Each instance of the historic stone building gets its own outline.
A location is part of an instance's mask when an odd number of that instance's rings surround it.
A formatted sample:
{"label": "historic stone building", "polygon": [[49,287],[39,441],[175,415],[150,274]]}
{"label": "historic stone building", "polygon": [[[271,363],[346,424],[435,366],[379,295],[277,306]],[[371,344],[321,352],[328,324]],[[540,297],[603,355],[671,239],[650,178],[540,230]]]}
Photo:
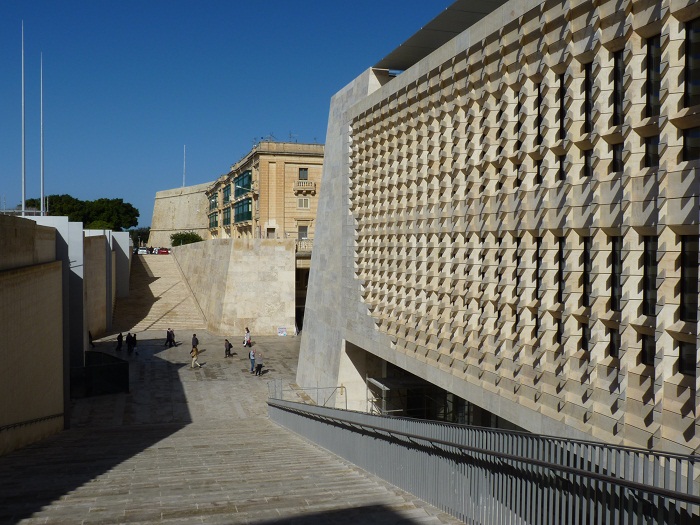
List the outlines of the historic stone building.
{"label": "historic stone building", "polygon": [[254,146],[250,152],[235,164],[227,174],[222,176],[210,186],[206,192],[209,205],[207,212],[210,238],[214,239],[239,238],[258,239],[296,239],[295,261],[296,285],[296,325],[301,329],[316,221],[316,212],[323,166],[324,146],[320,144],[306,144],[264,141]]}
{"label": "historic stone building", "polygon": [[[408,413],[422,404],[422,416],[485,424],[514,425],[529,431],[685,452],[700,451],[698,388],[698,236],[700,176],[700,3],[685,1],[599,1],[547,2],[514,0],[499,7],[471,27],[464,23],[471,1],[458,1],[436,20],[457,36],[424,52],[407,44],[336,93],[331,103],[321,196],[297,383],[303,387],[347,387],[348,407],[361,410],[391,409]],[[433,41],[430,23],[413,38],[424,45]]]}

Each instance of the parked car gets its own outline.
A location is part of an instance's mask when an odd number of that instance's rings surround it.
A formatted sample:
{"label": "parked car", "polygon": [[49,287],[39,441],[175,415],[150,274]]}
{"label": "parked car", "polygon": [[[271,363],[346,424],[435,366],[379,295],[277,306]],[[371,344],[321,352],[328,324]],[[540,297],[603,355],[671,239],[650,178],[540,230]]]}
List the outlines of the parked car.
{"label": "parked car", "polygon": [[157,252],[157,254],[170,254],[170,250],[167,248],[159,248]]}
{"label": "parked car", "polygon": [[144,255],[148,254],[148,249],[145,247],[139,247],[136,252],[139,255]]}

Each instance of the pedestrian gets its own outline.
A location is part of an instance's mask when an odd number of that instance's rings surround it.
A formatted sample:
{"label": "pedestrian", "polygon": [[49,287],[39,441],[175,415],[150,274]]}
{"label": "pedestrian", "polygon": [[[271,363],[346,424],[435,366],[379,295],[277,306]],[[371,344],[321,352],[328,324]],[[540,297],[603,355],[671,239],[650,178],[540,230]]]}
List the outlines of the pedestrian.
{"label": "pedestrian", "polygon": [[255,363],[255,358],[256,356],[254,348],[249,351],[249,357],[251,365],[250,374],[254,373]]}
{"label": "pedestrian", "polygon": [[121,351],[123,343],[123,336],[121,332],[120,332],[117,337],[116,339],[117,341],[116,351]]}
{"label": "pedestrian", "polygon": [[263,362],[263,354],[259,351],[255,353],[255,375],[257,376],[261,376],[262,374]]}
{"label": "pedestrian", "polygon": [[231,350],[232,346],[228,339],[225,339],[224,345],[225,351],[225,356],[223,357],[227,358],[232,356]]}
{"label": "pedestrian", "polygon": [[135,344],[134,341],[134,336],[129,332],[128,332],[126,337],[126,341],[127,351],[128,355],[131,355],[133,352]]}
{"label": "pedestrian", "polygon": [[169,329],[170,333],[170,343],[169,347],[177,346],[176,345],[175,338],[175,334],[173,329]]}
{"label": "pedestrian", "polygon": [[166,338],[165,342],[163,346],[168,346],[170,345],[171,337],[170,333],[170,329],[169,327],[166,331]]}
{"label": "pedestrian", "polygon": [[252,346],[251,339],[251,335],[248,327],[245,327],[245,332],[243,344],[244,347],[250,347]]}
{"label": "pedestrian", "polygon": [[137,338],[136,334],[133,334],[132,337],[133,350],[134,350],[136,355],[139,355],[137,349]]}
{"label": "pedestrian", "polygon": [[[202,368],[197,359],[199,352],[197,346],[193,344],[193,347],[190,353],[192,358],[191,367],[193,370],[195,367],[195,365],[200,368]],[[193,342],[196,338],[194,335],[193,337]]]}
{"label": "pedestrian", "polygon": [[196,334],[193,334],[192,339],[192,349],[197,351],[198,354],[198,346],[199,342],[197,337]]}

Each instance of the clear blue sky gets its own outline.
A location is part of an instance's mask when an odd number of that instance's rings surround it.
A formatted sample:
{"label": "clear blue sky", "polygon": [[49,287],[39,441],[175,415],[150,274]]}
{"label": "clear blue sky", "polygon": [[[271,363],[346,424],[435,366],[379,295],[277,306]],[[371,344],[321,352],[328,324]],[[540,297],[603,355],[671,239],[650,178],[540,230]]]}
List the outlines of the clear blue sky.
{"label": "clear blue sky", "polygon": [[271,134],[278,140],[324,143],[330,97],[367,68],[376,63],[451,4],[452,0],[356,0],[352,2],[271,0],[267,2],[154,0],[1,0],[0,5],[0,206],[15,207],[21,203],[21,25],[24,20],[26,143],[26,198],[40,197],[40,56],[43,52],[44,98],[44,169],[46,194],[69,194],[81,199],[122,198],[140,210],[139,226],[150,226],[155,192],[182,186],[184,144],[187,148],[186,184],[191,185],[213,181],[250,150],[254,140]]}

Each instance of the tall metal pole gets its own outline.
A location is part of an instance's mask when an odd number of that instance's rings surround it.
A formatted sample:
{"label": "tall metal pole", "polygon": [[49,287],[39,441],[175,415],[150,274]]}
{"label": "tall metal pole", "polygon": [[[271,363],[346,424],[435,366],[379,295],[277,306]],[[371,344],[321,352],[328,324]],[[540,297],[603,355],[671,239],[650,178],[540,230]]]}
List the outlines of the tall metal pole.
{"label": "tall metal pole", "polygon": [[41,125],[40,129],[41,137],[41,149],[40,172],[40,206],[41,216],[45,216],[44,187],[44,141],[43,118],[43,52],[40,56],[41,71],[40,76],[40,84],[41,86],[40,91],[41,101],[40,105]]}
{"label": "tall metal pole", "polygon": [[186,167],[186,145],[183,145],[183,181],[182,186],[185,187]]}
{"label": "tall metal pole", "polygon": [[25,208],[26,194],[26,181],[25,177],[26,173],[25,152],[25,85],[24,62],[24,39],[23,20],[22,23],[22,44],[21,49],[22,53],[21,62],[21,72],[22,76],[21,80],[22,88],[21,100],[22,120],[22,127],[21,125],[22,137],[21,144],[22,150],[21,154],[22,158],[22,193],[21,212],[21,216],[24,217],[26,212]]}

